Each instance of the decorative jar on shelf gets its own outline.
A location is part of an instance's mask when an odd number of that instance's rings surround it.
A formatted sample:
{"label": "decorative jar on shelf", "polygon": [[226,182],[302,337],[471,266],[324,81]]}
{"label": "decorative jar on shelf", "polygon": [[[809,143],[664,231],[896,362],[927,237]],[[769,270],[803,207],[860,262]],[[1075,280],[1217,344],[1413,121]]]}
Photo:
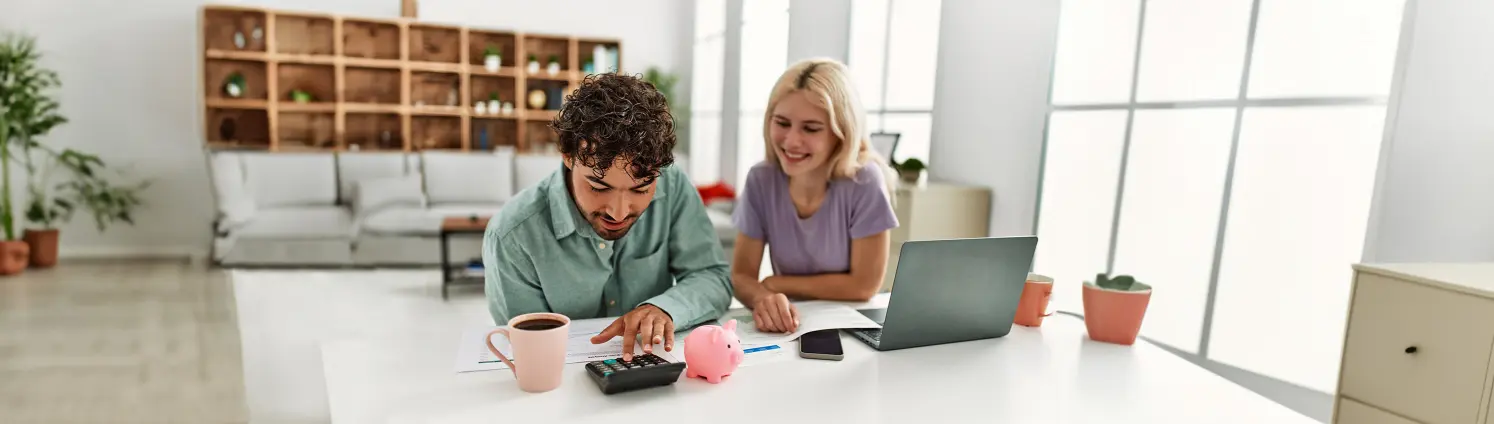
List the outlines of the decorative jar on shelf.
{"label": "decorative jar on shelf", "polygon": [[504,102],[502,106],[502,113],[505,115],[512,115],[514,112],[514,106],[512,102]]}
{"label": "decorative jar on shelf", "polygon": [[495,114],[499,114],[502,109],[502,104],[498,99],[496,95],[493,95],[487,102],[487,107],[488,113]]}
{"label": "decorative jar on shelf", "polygon": [[480,115],[484,115],[488,113],[488,109],[487,102],[479,101],[473,105],[474,110],[474,114]]}
{"label": "decorative jar on shelf", "polygon": [[546,70],[549,75],[554,76],[560,72],[561,68],[558,57],[552,55],[550,58],[549,63]]}
{"label": "decorative jar on shelf", "polygon": [[487,71],[492,72],[499,72],[501,65],[501,51],[495,47],[490,46],[486,48],[484,58],[484,66]]}
{"label": "decorative jar on shelf", "polygon": [[530,55],[528,59],[527,71],[531,74],[536,74],[540,72],[541,67],[539,62],[534,55]]}

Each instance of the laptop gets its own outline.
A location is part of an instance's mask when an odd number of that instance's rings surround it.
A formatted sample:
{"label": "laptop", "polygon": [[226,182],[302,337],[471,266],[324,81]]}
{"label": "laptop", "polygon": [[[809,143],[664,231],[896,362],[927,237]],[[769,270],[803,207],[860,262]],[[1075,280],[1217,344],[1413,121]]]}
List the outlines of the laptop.
{"label": "laptop", "polygon": [[905,242],[901,248],[891,296],[887,308],[861,311],[866,316],[882,325],[881,329],[848,330],[853,336],[881,351],[1002,337],[1009,333],[1034,255],[1037,240],[1034,236],[918,241]]}

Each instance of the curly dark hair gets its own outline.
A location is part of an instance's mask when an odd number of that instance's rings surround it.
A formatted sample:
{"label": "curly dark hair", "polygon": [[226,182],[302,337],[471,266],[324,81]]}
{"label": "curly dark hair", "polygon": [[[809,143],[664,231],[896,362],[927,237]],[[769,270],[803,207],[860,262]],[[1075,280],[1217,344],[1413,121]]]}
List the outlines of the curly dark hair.
{"label": "curly dark hair", "polygon": [[673,119],[665,97],[651,84],[636,76],[613,73],[605,73],[587,76],[576,91],[567,96],[560,112],[549,126],[559,134],[559,151],[593,170],[600,179],[616,160],[621,159],[630,162],[629,173],[634,179],[643,180],[657,177],[661,169],[673,163],[673,149],[676,143]]}

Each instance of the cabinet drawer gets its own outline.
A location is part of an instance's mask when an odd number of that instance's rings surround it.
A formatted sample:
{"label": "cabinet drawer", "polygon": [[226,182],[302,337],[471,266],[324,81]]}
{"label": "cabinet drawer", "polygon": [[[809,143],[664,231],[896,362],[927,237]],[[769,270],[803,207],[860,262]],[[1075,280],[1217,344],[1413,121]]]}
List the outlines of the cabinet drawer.
{"label": "cabinet drawer", "polygon": [[1494,335],[1494,301],[1374,275],[1360,273],[1357,277],[1345,348],[1340,393],[1410,418],[1434,424],[1475,422],[1479,414]]}
{"label": "cabinet drawer", "polygon": [[1340,398],[1338,410],[1333,422],[1337,424],[1418,424],[1418,423],[1346,398]]}

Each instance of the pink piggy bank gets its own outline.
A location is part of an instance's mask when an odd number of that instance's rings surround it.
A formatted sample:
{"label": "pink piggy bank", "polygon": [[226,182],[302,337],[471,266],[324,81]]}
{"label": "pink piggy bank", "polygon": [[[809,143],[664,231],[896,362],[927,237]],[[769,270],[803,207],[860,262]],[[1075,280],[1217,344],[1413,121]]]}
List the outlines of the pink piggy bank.
{"label": "pink piggy bank", "polygon": [[702,326],[693,330],[685,339],[686,377],[691,378],[702,377],[712,384],[718,383],[731,374],[744,359],[744,353],[736,331],[737,322],[733,319],[728,321],[724,327],[712,325]]}

